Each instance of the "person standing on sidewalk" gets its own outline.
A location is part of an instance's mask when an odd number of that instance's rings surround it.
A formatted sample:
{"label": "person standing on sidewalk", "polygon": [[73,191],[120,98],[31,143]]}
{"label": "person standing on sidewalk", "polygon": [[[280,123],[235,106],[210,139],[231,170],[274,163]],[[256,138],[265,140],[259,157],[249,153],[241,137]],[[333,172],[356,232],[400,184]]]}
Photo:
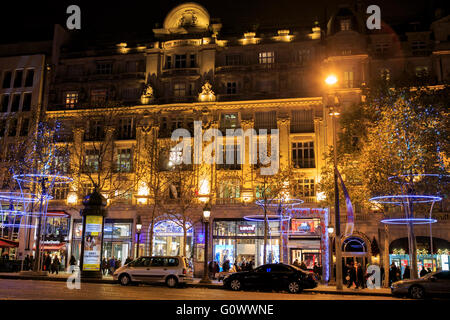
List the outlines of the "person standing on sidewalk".
{"label": "person standing on sidewalk", "polygon": [[405,269],[403,275],[403,279],[409,279],[410,277],[410,268],[407,264],[407,266],[405,266]]}
{"label": "person standing on sidewalk", "polygon": [[57,275],[59,272],[60,263],[59,259],[57,255],[56,254],[53,260],[52,267],[52,275],[55,271]]}

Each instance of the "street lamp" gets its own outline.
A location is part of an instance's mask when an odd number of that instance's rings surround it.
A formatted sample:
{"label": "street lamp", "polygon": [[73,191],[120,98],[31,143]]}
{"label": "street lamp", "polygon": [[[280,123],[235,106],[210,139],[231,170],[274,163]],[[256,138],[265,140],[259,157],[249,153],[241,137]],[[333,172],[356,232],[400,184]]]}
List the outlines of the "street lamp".
{"label": "street lamp", "polygon": [[137,216],[136,227],[137,240],[136,253],[136,258],[140,257],[139,256],[140,238],[141,231],[142,227],[141,217],[139,216]]}
{"label": "street lamp", "polygon": [[203,277],[201,281],[200,279],[200,283],[211,283],[211,280],[209,279],[208,268],[208,252],[209,224],[209,220],[211,212],[211,207],[209,202],[208,201],[203,209],[203,221],[205,225],[205,236],[204,257],[204,268]]}
{"label": "street lamp", "polygon": [[[330,106],[330,110],[329,114],[333,119],[333,140],[334,162],[334,174],[335,196],[335,237],[336,266],[336,290],[342,290],[342,263],[340,226],[339,196],[338,180],[337,171],[337,154],[336,131],[336,117],[340,114],[334,106]],[[329,75],[325,80],[326,83],[330,88],[337,83],[338,79],[335,75]],[[334,98],[333,104],[337,102]]]}

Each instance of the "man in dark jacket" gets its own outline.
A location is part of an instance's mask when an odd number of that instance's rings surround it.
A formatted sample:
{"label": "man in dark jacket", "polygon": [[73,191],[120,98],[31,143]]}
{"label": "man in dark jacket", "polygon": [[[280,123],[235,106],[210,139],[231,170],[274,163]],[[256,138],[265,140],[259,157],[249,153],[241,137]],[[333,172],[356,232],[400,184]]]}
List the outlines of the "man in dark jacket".
{"label": "man in dark jacket", "polygon": [[398,276],[399,272],[398,269],[394,263],[392,263],[390,268],[389,271],[389,285],[390,285],[394,282],[398,281],[399,277]]}
{"label": "man in dark jacket", "polygon": [[50,271],[52,261],[51,256],[48,254],[47,253],[45,260],[44,259],[45,269],[46,271],[50,272],[51,270]]}
{"label": "man in dark jacket", "polygon": [[409,279],[410,277],[410,267],[407,265],[405,268],[403,275],[403,279]]}
{"label": "man in dark jacket", "polygon": [[420,272],[420,277],[422,277],[426,275],[427,274],[427,270],[426,272],[425,267],[422,267],[421,271]]}

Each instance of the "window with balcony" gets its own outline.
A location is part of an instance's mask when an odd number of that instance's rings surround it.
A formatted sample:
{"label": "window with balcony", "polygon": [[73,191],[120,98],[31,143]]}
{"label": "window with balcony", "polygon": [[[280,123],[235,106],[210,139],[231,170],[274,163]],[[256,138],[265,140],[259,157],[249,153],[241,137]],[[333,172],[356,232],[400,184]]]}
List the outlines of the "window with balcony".
{"label": "window with balcony", "polygon": [[29,131],[30,119],[28,118],[23,118],[21,123],[20,136],[27,136]]}
{"label": "window with balcony", "polygon": [[34,78],[34,69],[27,69],[26,73],[25,82],[25,87],[31,87],[33,86]]}
{"label": "window with balcony", "polygon": [[426,66],[419,66],[415,68],[415,75],[418,77],[424,77],[428,76],[428,67]]}
{"label": "window with balcony", "polygon": [[53,188],[52,192],[53,200],[66,200],[68,195],[69,190],[69,186],[67,185],[60,185],[62,186],[57,186]]}
{"label": "window with balcony", "polygon": [[315,168],[314,146],[314,142],[310,141],[311,142],[292,142],[292,156],[293,166],[296,168]]}
{"label": "window with balcony", "polygon": [[345,71],[344,74],[344,80],[343,78],[344,87],[349,88],[353,88],[355,84],[354,81],[354,72],[352,71]]}
{"label": "window with balcony", "polygon": [[223,129],[235,129],[239,127],[239,120],[238,113],[225,113],[227,114],[222,114],[221,117],[220,128]]}
{"label": "window with balcony", "polygon": [[117,154],[116,171],[125,173],[133,171],[132,170],[132,159],[131,154],[132,156],[131,148],[121,148],[117,150]]}
{"label": "window with balcony", "polygon": [[301,49],[297,51],[296,62],[300,64],[301,65],[306,65],[310,59],[310,49]]}
{"label": "window with balcony", "polygon": [[3,75],[2,89],[3,88],[9,88],[11,87],[12,73],[11,71],[5,71]]}
{"label": "window with balcony", "polygon": [[69,92],[66,92],[65,95],[65,107],[68,108],[75,108],[78,103],[78,99],[79,95],[77,91],[73,91]]}
{"label": "window with balcony", "polygon": [[22,111],[30,111],[31,108],[32,94],[31,92],[27,92],[23,94]]}
{"label": "window with balcony", "polygon": [[184,55],[175,55],[175,68],[186,68],[186,54],[182,54]]}
{"label": "window with balcony", "polygon": [[346,31],[351,30],[351,20],[349,19],[341,19],[340,22],[340,30],[342,31]]}
{"label": "window with balcony", "polygon": [[226,93],[229,94],[236,94],[237,92],[237,84],[234,80],[233,82],[227,82],[226,85]]}
{"label": "window with balcony", "polygon": [[103,75],[108,74],[112,74],[112,67],[113,67],[112,63],[97,63],[96,66],[96,74]]}
{"label": "window with balcony", "polygon": [[166,69],[168,69],[172,68],[172,57],[170,56],[166,56]]}
{"label": "window with balcony", "polygon": [[125,118],[119,120],[119,125],[117,129],[117,139],[123,140],[134,139],[135,137],[135,126],[134,119],[132,118]]}
{"label": "window with balcony", "polygon": [[255,112],[255,119],[254,126],[256,130],[265,129],[269,130],[271,129],[275,129],[277,128],[277,124],[276,111],[270,111],[266,112]]}
{"label": "window with balcony", "polygon": [[85,134],[85,140],[95,141],[99,141],[102,140],[105,136],[103,125],[103,123],[99,120],[92,120],[94,121],[90,121],[87,132]]}
{"label": "window with balcony", "polygon": [[99,168],[99,160],[100,154],[99,156],[99,151],[94,149],[87,149],[85,153],[85,168],[87,172],[98,172]]}
{"label": "window with balcony", "polygon": [[101,104],[106,102],[107,92],[107,90],[105,89],[94,89],[92,90],[91,91],[91,103],[96,104]]}
{"label": "window with balcony", "polygon": [[387,54],[390,48],[390,43],[376,43],[375,46],[375,53],[378,55],[383,55]]}
{"label": "window with balcony", "polygon": [[240,170],[241,168],[241,149],[239,144],[235,144],[228,143],[222,146],[223,154],[223,159],[222,164],[216,164],[217,169],[232,170]]}
{"label": "window with balcony", "polygon": [[11,112],[15,112],[19,111],[20,103],[20,99],[21,95],[19,94],[13,94],[12,99],[11,108]]}
{"label": "window with balcony", "polygon": [[174,86],[174,96],[177,97],[182,97],[186,96],[186,84],[184,83],[175,83]]}
{"label": "window with balcony", "polygon": [[240,180],[238,179],[226,179],[219,182],[218,191],[218,201],[223,203],[234,202],[239,198],[240,198]]}
{"label": "window with balcony", "polygon": [[9,94],[4,94],[3,96],[2,94],[1,104],[2,108],[2,112],[4,113],[8,112],[8,111],[10,96]]}
{"label": "window with balcony", "polygon": [[314,132],[314,117],[313,110],[293,110],[292,113],[290,127],[290,132],[293,133],[299,133]]}
{"label": "window with balcony", "polygon": [[22,87],[23,77],[23,70],[17,70],[15,71],[14,84],[14,88],[17,88]]}
{"label": "window with balcony", "polygon": [[196,59],[196,55],[194,54],[190,54],[190,66],[191,68],[195,68],[197,66]]}
{"label": "window with balcony", "polygon": [[235,54],[231,55],[226,55],[225,60],[226,65],[228,66],[232,66],[241,65],[242,63],[242,59],[241,55]]}
{"label": "window with balcony", "polygon": [[268,52],[260,52],[259,55],[259,64],[273,64],[275,61],[274,56],[274,52],[272,51]]}

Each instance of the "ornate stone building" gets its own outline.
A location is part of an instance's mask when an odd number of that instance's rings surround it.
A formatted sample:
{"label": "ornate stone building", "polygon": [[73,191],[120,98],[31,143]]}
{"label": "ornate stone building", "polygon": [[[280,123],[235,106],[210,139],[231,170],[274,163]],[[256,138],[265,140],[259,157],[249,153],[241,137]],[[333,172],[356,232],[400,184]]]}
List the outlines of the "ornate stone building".
{"label": "ornate stone building", "polygon": [[[365,13],[343,6],[328,21],[326,27],[315,24],[306,29],[289,30],[285,29],[222,36],[222,25],[211,19],[207,10],[194,2],[177,6],[167,14],[162,27],[154,30],[154,38],[145,43],[122,43],[89,47],[64,46],[57,63],[48,98],[47,117],[60,119],[64,124],[64,142],[72,146],[72,160],[99,167],[92,148],[109,138],[110,165],[118,165],[126,170],[118,170],[134,187],[118,193],[112,182],[101,191],[109,197],[109,216],[106,222],[103,256],[120,258],[123,262],[127,256],[134,256],[137,243],[135,224],[140,215],[143,226],[139,239],[139,254],[148,254],[151,241],[153,254],[182,254],[186,242],[188,256],[192,257],[196,274],[202,274],[204,233],[201,218],[204,198],[210,199],[212,205],[209,259],[222,262],[228,258],[233,264],[252,259],[257,265],[263,263],[264,228],[262,222],[245,220],[246,216],[261,215],[261,210],[254,201],[262,196],[254,174],[258,167],[245,161],[241,164],[204,164],[196,166],[198,202],[191,207],[188,221],[181,224],[159,209],[152,229],[151,209],[153,204],[139,167],[149,156],[145,141],[150,136],[161,142],[168,140],[175,129],[184,128],[192,135],[196,132],[194,121],[202,121],[199,133],[205,133],[208,128],[215,128],[224,133],[228,129],[256,129],[258,141],[260,129],[279,129],[279,168],[292,168],[290,188],[291,196],[305,201],[288,224],[273,220],[270,225],[267,255],[271,261],[292,262],[296,259],[307,262],[309,269],[317,262],[324,267],[324,274],[329,275],[328,262],[331,258],[327,228],[333,221],[328,216],[330,208],[323,208],[316,187],[324,162],[323,155],[333,143],[332,118],[329,114],[329,106],[338,100],[341,110],[361,100],[361,88],[374,78],[428,77],[431,85],[442,84],[450,78],[449,17],[439,18],[427,29],[396,33],[385,24],[381,30],[370,32],[365,29]],[[78,214],[81,199],[94,187],[81,171],[70,186],[57,191],[49,207],[70,214],[70,235],[65,248],[69,255],[79,255],[81,218]],[[378,214],[356,211],[355,234],[343,240],[345,257],[358,259],[364,264],[372,260],[373,238],[381,245],[386,235]],[[436,237],[449,241],[447,214],[443,214],[433,233]],[[250,157],[250,143],[244,139],[245,143],[233,151],[235,159]],[[163,165],[171,167],[180,152],[172,147]],[[330,90],[323,82],[329,73],[337,75],[338,83]],[[393,228],[390,234],[390,241],[406,237],[406,230]],[[428,229],[417,228],[417,236],[428,236]],[[166,190],[177,199],[177,185]],[[442,249],[450,249],[444,240]]]}

